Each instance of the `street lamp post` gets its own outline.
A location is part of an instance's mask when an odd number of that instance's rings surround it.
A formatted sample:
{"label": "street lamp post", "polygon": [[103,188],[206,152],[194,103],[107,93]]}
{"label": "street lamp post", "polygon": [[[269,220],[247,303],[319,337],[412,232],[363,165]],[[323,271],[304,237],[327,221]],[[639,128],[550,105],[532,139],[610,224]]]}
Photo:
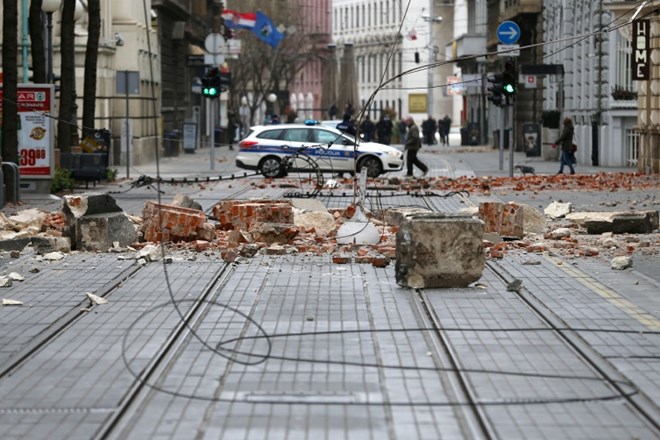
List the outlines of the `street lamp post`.
{"label": "street lamp post", "polygon": [[427,94],[428,98],[428,115],[434,115],[434,94],[433,71],[435,67],[433,64],[437,61],[436,53],[436,46],[434,40],[434,35],[433,31],[434,27],[434,23],[440,23],[443,21],[443,17],[439,16],[433,16],[432,6],[434,1],[431,1],[431,16],[423,16],[422,18],[429,23],[429,41],[428,45],[429,55],[429,63],[430,65],[427,70],[427,86],[428,90]]}
{"label": "street lamp post", "polygon": [[46,13],[47,19],[47,80],[48,84],[52,84],[54,79],[53,72],[53,50],[52,31],[53,27],[52,22],[52,14],[61,7],[61,0],[42,0],[42,11]]}

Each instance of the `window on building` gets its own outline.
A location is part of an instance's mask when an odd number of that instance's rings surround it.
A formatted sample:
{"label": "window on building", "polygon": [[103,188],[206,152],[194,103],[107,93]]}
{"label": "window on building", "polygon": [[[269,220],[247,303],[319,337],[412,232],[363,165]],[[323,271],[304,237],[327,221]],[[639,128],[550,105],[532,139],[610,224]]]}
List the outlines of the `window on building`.
{"label": "window on building", "polygon": [[627,91],[637,91],[637,86],[636,82],[632,81],[631,71],[632,51],[631,42],[626,38],[618,34],[617,43],[617,59],[616,64],[617,68],[616,75],[616,80],[615,88]]}

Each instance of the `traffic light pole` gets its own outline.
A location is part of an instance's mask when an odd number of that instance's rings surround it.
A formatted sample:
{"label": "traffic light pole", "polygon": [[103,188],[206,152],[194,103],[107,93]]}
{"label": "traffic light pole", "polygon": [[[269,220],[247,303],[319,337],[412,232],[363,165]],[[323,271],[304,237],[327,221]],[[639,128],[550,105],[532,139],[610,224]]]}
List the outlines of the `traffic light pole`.
{"label": "traffic light pole", "polygon": [[513,177],[514,173],[514,153],[515,145],[514,138],[515,140],[514,113],[514,97],[507,97],[506,99],[508,107],[508,119],[511,126],[511,131],[509,137],[509,177]]}
{"label": "traffic light pole", "polygon": [[215,114],[216,100],[212,98],[209,102],[209,109],[211,132],[210,155],[210,169],[211,171],[215,170],[215,146],[216,138],[215,140],[216,124],[216,118]]}
{"label": "traffic light pole", "polygon": [[506,109],[500,107],[500,119],[499,142],[499,170],[502,171],[504,166],[504,132],[506,128]]}

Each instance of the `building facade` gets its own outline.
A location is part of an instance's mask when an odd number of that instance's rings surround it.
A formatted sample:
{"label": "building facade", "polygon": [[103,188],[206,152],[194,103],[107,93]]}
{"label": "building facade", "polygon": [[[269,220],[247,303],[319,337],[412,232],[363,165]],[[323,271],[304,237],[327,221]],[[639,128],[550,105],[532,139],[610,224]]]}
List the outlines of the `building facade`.
{"label": "building facade", "polygon": [[546,0],[544,11],[545,34],[544,59],[546,63],[564,65],[564,77],[556,76],[547,79],[544,94],[544,109],[562,109],[563,116],[573,117],[576,133],[575,141],[580,147],[577,154],[579,162],[605,166],[625,166],[636,167],[639,153],[639,134],[635,128],[637,124],[637,85],[632,80],[630,69],[632,52],[630,42],[630,24],[615,30],[610,30],[615,22],[614,14],[604,9],[604,1],[576,0],[572,2],[557,0]]}
{"label": "building facade", "polygon": [[298,0],[294,9],[301,12],[302,16],[300,23],[301,28],[295,31],[304,33],[306,39],[317,56],[306,63],[302,70],[296,76],[289,88],[289,100],[291,107],[297,114],[299,119],[326,119],[328,108],[324,109],[323,90],[323,70],[327,64],[326,60],[334,56],[334,52],[328,47],[332,40],[331,23],[332,2],[328,0]]}
{"label": "building facade", "polygon": [[[333,40],[337,47],[337,56],[340,61],[345,44],[353,46],[359,108],[365,107],[372,119],[378,119],[385,109],[393,110],[398,118],[411,114],[419,123],[430,114],[437,119],[439,115],[452,114],[452,99],[447,93],[447,78],[454,74],[454,64],[446,61],[442,49],[451,38],[453,22],[453,5],[443,0],[437,0],[408,2],[400,0],[333,0],[332,27]],[[425,65],[435,65],[430,70]]]}

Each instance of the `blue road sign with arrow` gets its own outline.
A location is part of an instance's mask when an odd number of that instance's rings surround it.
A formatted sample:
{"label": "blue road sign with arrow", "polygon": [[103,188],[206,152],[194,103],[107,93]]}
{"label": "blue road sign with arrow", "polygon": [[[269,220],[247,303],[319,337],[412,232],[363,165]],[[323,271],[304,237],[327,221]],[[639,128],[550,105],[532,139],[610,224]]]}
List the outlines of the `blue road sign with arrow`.
{"label": "blue road sign with arrow", "polygon": [[509,45],[517,43],[520,37],[521,33],[520,27],[514,22],[510,21],[505,21],[500,23],[497,29],[497,35],[499,40],[501,44]]}

